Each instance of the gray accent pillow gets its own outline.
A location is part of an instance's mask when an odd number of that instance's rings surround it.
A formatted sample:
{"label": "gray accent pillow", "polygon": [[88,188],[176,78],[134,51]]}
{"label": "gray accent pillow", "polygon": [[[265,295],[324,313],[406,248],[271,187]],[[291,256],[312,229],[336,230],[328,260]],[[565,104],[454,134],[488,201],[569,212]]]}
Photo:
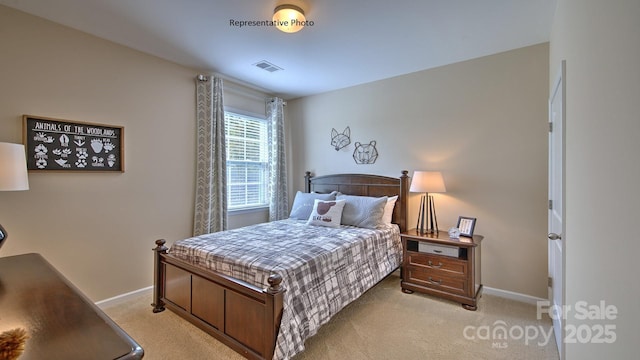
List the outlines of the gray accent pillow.
{"label": "gray accent pillow", "polygon": [[347,195],[340,194],[335,198],[338,200],[345,200],[346,202],[343,211],[341,223],[344,225],[350,225],[365,228],[375,229],[380,225],[388,197],[387,196],[379,197],[374,197]]}
{"label": "gray accent pillow", "polygon": [[325,194],[315,193],[306,193],[298,191],[295,197],[290,214],[290,218],[301,220],[308,220],[310,216],[314,206],[314,202],[317,198],[319,200],[332,201],[336,199],[336,194],[334,193]]}

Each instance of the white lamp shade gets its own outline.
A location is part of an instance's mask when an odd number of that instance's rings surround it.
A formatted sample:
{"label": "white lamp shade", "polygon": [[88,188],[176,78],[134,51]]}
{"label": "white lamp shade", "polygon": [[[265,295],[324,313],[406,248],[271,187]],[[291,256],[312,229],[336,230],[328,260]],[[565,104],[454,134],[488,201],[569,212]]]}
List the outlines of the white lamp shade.
{"label": "white lamp shade", "polygon": [[446,190],[443,178],[442,173],[437,171],[415,171],[413,175],[410,188],[410,192],[433,193],[441,193],[446,192]]}
{"label": "white lamp shade", "polygon": [[29,190],[25,151],[24,145],[20,144],[8,143],[0,142],[0,191],[10,191]]}
{"label": "white lamp shade", "polygon": [[306,20],[303,9],[293,5],[282,5],[275,8],[274,15],[272,19],[276,23],[276,27],[280,30],[287,33],[295,33],[303,28]]}

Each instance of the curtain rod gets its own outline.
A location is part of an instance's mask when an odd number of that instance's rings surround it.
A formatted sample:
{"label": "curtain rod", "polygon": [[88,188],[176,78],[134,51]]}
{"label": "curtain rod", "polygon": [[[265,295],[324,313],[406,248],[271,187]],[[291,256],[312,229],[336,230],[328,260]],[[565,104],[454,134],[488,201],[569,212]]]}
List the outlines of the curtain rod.
{"label": "curtain rod", "polygon": [[[229,91],[235,92],[241,95],[248,96],[258,99],[262,100],[266,100],[269,102],[273,102],[276,96],[269,94],[265,93],[261,91],[243,84],[239,84],[232,79],[225,78],[225,77],[218,74],[214,74],[213,76],[219,77],[230,82],[229,86],[225,86],[225,89]],[[235,86],[241,86],[245,86],[252,90],[259,92],[265,95],[264,97],[252,94]],[[202,74],[198,74],[196,78],[199,81],[207,82],[212,77]],[[283,105],[286,106],[287,102],[283,99]]]}
{"label": "curtain rod", "polygon": [[238,85],[246,87],[252,90],[266,94],[270,94],[270,91],[264,89],[252,84],[218,73],[213,73],[210,75],[198,74],[196,78],[200,81],[207,81],[212,76],[214,76]]}
{"label": "curtain rod", "polygon": [[[276,97],[268,99],[268,102],[274,102]],[[283,106],[286,106],[287,105],[287,101],[283,100],[282,99]]]}
{"label": "curtain rod", "polygon": [[[234,92],[243,96],[248,96],[256,99],[263,100],[268,100],[276,96],[258,88],[250,84],[233,79],[220,74],[214,74],[210,75],[198,74],[196,77],[197,80],[207,82],[213,76],[223,79],[229,82],[225,84],[224,89],[228,91]],[[283,100],[283,105],[287,105],[287,102]],[[241,88],[245,87],[246,89]]]}

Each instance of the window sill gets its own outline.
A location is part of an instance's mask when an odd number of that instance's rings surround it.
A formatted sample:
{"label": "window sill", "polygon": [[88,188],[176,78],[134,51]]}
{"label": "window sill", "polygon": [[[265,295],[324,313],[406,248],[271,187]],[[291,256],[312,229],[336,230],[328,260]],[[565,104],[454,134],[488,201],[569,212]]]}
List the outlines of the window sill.
{"label": "window sill", "polygon": [[228,210],[228,214],[231,215],[239,215],[249,213],[261,212],[270,210],[269,209],[269,207],[265,205],[266,206],[249,207],[245,208],[231,209]]}

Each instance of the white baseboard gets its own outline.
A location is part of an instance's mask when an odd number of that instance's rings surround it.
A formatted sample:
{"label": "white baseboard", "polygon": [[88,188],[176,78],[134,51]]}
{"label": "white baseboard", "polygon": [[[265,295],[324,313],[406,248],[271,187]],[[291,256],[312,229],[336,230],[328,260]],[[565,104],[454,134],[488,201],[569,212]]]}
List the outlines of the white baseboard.
{"label": "white baseboard", "polygon": [[[526,303],[534,305],[537,305],[538,301],[548,301],[548,299],[540,298],[520,293],[494,288],[483,286],[483,293]],[[99,301],[94,304],[103,309],[118,305],[138,296],[148,293],[151,301],[151,293],[153,289],[153,285],[148,287],[144,288],[110,298]]]}
{"label": "white baseboard", "polygon": [[506,298],[512,300],[526,303],[534,305],[537,305],[538,301],[548,301],[548,299],[540,298],[529,295],[519,293],[505,290],[499,289],[483,286],[483,293],[500,297]]}
{"label": "white baseboard", "polygon": [[103,309],[118,305],[138,296],[142,295],[148,292],[149,294],[149,300],[152,301],[151,293],[153,290],[153,285],[148,287],[144,288],[123,294],[110,298],[99,301],[95,303],[99,308]]}

